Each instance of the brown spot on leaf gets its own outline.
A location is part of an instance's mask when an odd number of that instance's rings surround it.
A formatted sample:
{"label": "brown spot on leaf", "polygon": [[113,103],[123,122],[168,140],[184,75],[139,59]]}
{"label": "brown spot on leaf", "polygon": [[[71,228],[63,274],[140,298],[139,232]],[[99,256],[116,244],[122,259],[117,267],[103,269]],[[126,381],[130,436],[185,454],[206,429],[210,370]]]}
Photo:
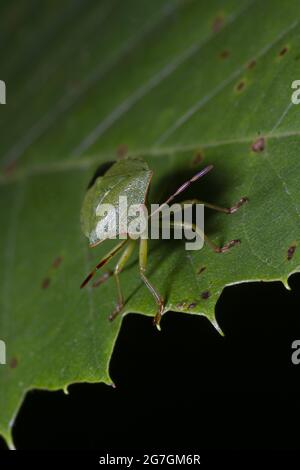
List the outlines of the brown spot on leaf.
{"label": "brown spot on leaf", "polygon": [[104,273],[103,274],[103,275],[92,284],[92,287],[95,288],[99,286],[105,282],[105,281],[109,279],[109,278],[113,273],[113,271],[108,271]]}
{"label": "brown spot on leaf", "polygon": [[47,289],[49,287],[50,283],[50,278],[48,277],[44,279],[42,283],[42,289]]}
{"label": "brown spot on leaf", "polygon": [[285,46],[280,50],[279,55],[281,57],[282,57],[288,52],[288,48],[289,47]]}
{"label": "brown spot on leaf", "polygon": [[249,62],[248,63],[246,67],[249,69],[253,69],[256,65],[256,61],[257,60],[253,59]]}
{"label": "brown spot on leaf", "polygon": [[15,161],[13,161],[9,163],[3,168],[4,175],[8,177],[12,175],[16,170],[17,166],[17,162]]}
{"label": "brown spot on leaf", "polygon": [[204,266],[202,267],[198,270],[197,274],[199,274],[203,273],[206,269],[206,267]]}
{"label": "brown spot on leaf", "polygon": [[176,308],[180,309],[184,309],[187,308],[188,305],[186,301],[181,301],[183,302],[180,302],[176,304]]}
{"label": "brown spot on leaf", "polygon": [[202,152],[200,151],[198,151],[194,156],[192,161],[192,165],[195,166],[199,165],[204,160],[204,156]]}
{"label": "brown spot on leaf", "polygon": [[235,87],[235,89],[237,92],[241,92],[245,87],[245,82],[246,81],[242,80],[240,82],[239,81]]}
{"label": "brown spot on leaf", "polygon": [[213,21],[212,27],[212,31],[216,33],[223,27],[224,23],[224,16],[222,15],[217,15]]}
{"label": "brown spot on leaf", "polygon": [[203,293],[202,291],[201,298],[205,300],[209,298],[211,294],[210,293],[209,291],[204,291]]}
{"label": "brown spot on leaf", "polygon": [[197,305],[197,303],[196,302],[192,302],[192,303],[188,305],[188,309],[192,309],[196,307]]}
{"label": "brown spot on leaf", "polygon": [[120,159],[124,158],[128,152],[128,146],[126,144],[122,144],[117,147],[117,157]]}
{"label": "brown spot on leaf", "polygon": [[9,363],[9,367],[13,369],[17,367],[18,363],[18,361],[16,357],[15,357],[11,358],[11,359]]}
{"label": "brown spot on leaf", "polygon": [[54,268],[58,268],[63,260],[63,257],[59,256],[53,261],[52,265]]}
{"label": "brown spot on leaf", "polygon": [[296,244],[292,245],[288,248],[287,255],[287,260],[289,260],[290,261],[293,257],[296,250],[296,245],[294,245]]}
{"label": "brown spot on leaf", "polygon": [[219,57],[222,59],[227,59],[229,57],[230,53],[228,50],[224,50],[220,52]]}
{"label": "brown spot on leaf", "polygon": [[262,152],[264,150],[265,146],[265,141],[264,137],[261,137],[252,143],[251,148],[254,152]]}

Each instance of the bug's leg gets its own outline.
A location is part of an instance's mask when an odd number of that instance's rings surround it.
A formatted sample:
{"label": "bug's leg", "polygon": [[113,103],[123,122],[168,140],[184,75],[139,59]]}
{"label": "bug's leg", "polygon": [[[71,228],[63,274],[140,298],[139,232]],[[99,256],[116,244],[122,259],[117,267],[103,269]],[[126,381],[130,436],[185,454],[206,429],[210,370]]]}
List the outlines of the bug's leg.
{"label": "bug's leg", "polygon": [[114,277],[116,282],[118,298],[118,302],[115,309],[114,310],[109,317],[109,320],[113,320],[118,314],[122,309],[124,305],[124,298],[122,292],[119,275],[124,268],[124,267],[131,255],[135,246],[136,242],[135,240],[129,240],[127,247],[124,250],[114,270]]}
{"label": "bug's leg", "polygon": [[181,204],[198,204],[196,203],[202,204],[206,207],[214,210],[228,214],[232,214],[236,212],[241,206],[247,202],[248,202],[248,198],[246,197],[242,197],[237,203],[230,207],[223,207],[203,201],[196,199],[192,199],[183,201]]}
{"label": "bug's leg", "polygon": [[148,239],[140,239],[139,260],[139,264],[140,274],[142,279],[149,290],[153,296],[158,306],[158,311],[155,316],[153,322],[160,331],[160,321],[163,313],[164,303],[163,299],[155,288],[150,282],[146,276],[145,273],[147,265]]}
{"label": "bug's leg", "polygon": [[[248,197],[242,197],[237,203],[229,208],[225,208],[196,199],[192,199],[183,201],[179,203],[181,207],[185,204],[198,204],[196,203],[202,204],[206,207],[219,211],[224,213],[231,214],[237,211],[244,203],[248,202]],[[217,253],[223,253],[227,251],[232,247],[238,244],[240,244],[240,240],[238,239],[231,240],[221,247],[220,247],[210,240],[210,238],[205,234],[194,224],[192,226],[194,231],[198,232],[198,233],[213,250]]]}
{"label": "bug's leg", "polygon": [[241,243],[239,239],[235,239],[231,240],[223,245],[224,246],[220,247],[210,240],[210,239],[205,233],[204,235],[204,239],[207,244],[212,248],[214,252],[219,253],[223,253],[227,251],[234,246]]}
{"label": "bug's leg", "polygon": [[174,226],[185,228],[189,230],[192,230],[198,234],[210,247],[214,252],[219,253],[223,253],[227,251],[234,246],[241,243],[239,239],[235,239],[228,242],[221,247],[220,247],[213,242],[196,224],[191,224],[184,222],[171,222],[171,226],[176,227]]}
{"label": "bug's leg", "polygon": [[213,165],[209,165],[197,173],[191,178],[184,183],[162,204],[150,214],[150,218],[151,217],[157,212],[161,211],[162,208],[167,205],[175,198],[180,194],[186,190],[189,186],[200,178],[207,174],[207,173],[213,169]]}
{"label": "bug's leg", "polygon": [[222,207],[217,205],[204,202],[203,201],[204,206],[212,209],[218,211],[223,212],[227,214],[232,214],[236,212],[241,206],[247,202],[248,202],[248,198],[246,197],[242,197],[238,202],[230,207]]}
{"label": "bug's leg", "polygon": [[124,240],[113,248],[111,251],[106,254],[96,266],[93,271],[92,270],[82,283],[80,287],[81,288],[82,288],[93,278],[97,271],[115,256],[115,254],[128,242],[127,238],[126,240]]}

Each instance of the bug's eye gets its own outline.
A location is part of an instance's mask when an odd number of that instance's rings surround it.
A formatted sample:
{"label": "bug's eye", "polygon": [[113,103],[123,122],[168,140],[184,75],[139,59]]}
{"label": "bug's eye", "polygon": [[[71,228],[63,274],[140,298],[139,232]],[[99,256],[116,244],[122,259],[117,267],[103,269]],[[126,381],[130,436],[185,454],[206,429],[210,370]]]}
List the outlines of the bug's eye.
{"label": "bug's eye", "polygon": [[103,163],[96,169],[96,170],[94,174],[87,187],[87,189],[88,189],[93,186],[97,178],[104,175],[115,162],[116,161],[111,161]]}

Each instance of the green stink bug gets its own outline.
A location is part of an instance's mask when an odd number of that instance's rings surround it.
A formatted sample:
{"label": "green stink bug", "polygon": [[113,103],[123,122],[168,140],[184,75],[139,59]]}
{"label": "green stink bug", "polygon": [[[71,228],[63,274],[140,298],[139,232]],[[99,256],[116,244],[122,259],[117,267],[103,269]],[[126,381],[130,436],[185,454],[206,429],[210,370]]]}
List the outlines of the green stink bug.
{"label": "green stink bug", "polygon": [[[81,219],[82,229],[89,241],[90,247],[95,247],[106,239],[112,238],[112,232],[106,229],[108,220],[118,238],[125,238],[105,255],[90,274],[86,278],[81,285],[81,289],[89,282],[99,269],[109,261],[123,248],[123,252],[113,272],[116,281],[118,296],[118,302],[114,310],[109,317],[110,321],[114,319],[124,306],[124,301],[119,276],[138,241],[139,241],[139,270],[141,278],[153,296],[158,306],[158,310],[154,318],[154,323],[160,330],[160,322],[164,309],[164,300],[146,276],[148,240],[142,237],[138,240],[133,235],[128,228],[124,233],[115,224],[115,215],[121,216],[119,204],[119,198],[123,196],[127,198],[129,205],[146,206],[146,199],[152,176],[152,172],[144,160],[136,158],[128,158],[114,163],[103,176],[99,176],[88,190],[84,199],[81,211]],[[161,205],[159,210],[164,206],[168,204],[177,196],[188,188],[194,182],[209,172],[214,166],[208,165],[190,179],[184,183]],[[187,203],[193,204],[200,203],[209,208],[229,214],[233,213],[249,199],[242,197],[236,204],[229,208],[225,208],[194,199],[179,204]],[[205,234],[204,241],[217,253],[223,253],[241,241],[233,240],[220,247],[214,244]],[[112,208],[105,212],[105,218],[100,208],[107,204]],[[151,212],[149,218],[155,213]]]}

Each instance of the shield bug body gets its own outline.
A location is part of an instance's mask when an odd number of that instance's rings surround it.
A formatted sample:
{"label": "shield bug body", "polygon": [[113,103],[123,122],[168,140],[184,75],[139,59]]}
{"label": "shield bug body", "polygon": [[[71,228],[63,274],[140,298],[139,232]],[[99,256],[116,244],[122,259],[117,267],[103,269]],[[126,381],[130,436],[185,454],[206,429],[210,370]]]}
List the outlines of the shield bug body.
{"label": "shield bug body", "polygon": [[[160,329],[160,322],[164,309],[164,301],[158,291],[152,284],[146,275],[148,244],[148,239],[141,236],[137,237],[126,224],[125,230],[118,222],[124,215],[120,206],[120,197],[126,198],[128,208],[132,206],[146,208],[147,194],[152,176],[152,172],[145,161],[135,158],[128,158],[114,163],[103,176],[99,176],[88,190],[84,199],[81,211],[81,222],[83,231],[89,240],[90,247],[95,247],[106,239],[115,238],[122,239],[114,248],[103,257],[94,269],[81,284],[81,288],[85,286],[97,272],[101,268],[116,255],[119,251],[124,250],[115,267],[113,274],[116,281],[118,296],[118,301],[116,307],[109,317],[110,321],[114,319],[124,306],[124,301],[119,276],[135,247],[139,242],[139,270],[141,278],[153,296],[157,304],[157,312],[154,318],[155,325]],[[160,206],[158,210],[170,203],[173,199],[184,191],[193,183],[210,171],[214,167],[210,164],[196,174],[182,185]],[[194,199],[180,203],[189,203],[193,204],[200,203],[212,209],[229,214],[234,213],[248,199],[243,197],[233,207],[225,208]],[[222,247],[215,245],[207,236],[203,234],[206,243],[217,253],[223,253],[241,241],[233,239]],[[149,216],[150,220],[153,215],[153,211]]]}

